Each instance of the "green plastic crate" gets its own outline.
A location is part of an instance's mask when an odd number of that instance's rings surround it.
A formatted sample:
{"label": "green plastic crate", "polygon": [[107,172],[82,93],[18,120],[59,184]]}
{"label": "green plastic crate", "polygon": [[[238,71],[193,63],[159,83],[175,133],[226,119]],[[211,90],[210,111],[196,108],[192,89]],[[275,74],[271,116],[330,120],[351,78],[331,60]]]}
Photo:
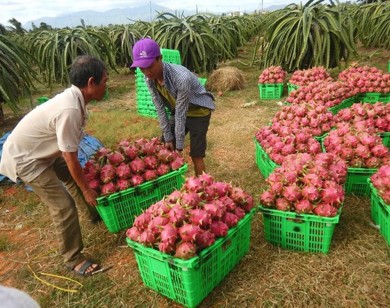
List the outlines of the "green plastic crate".
{"label": "green plastic crate", "polygon": [[166,62],[176,64],[181,64],[181,58],[179,50],[167,49],[162,49],[160,50],[161,52],[163,61]]}
{"label": "green plastic crate", "polygon": [[180,168],[151,181],[146,182],[136,187],[134,187],[115,193],[111,195],[97,198],[97,210],[110,233],[114,233],[129,227],[133,224],[134,218],[151,205],[162,199],[166,195],[181,187],[184,182],[184,175],[188,168],[187,163]]}
{"label": "green plastic crate", "polygon": [[272,161],[268,154],[265,151],[260,144],[255,138],[255,154],[256,164],[264,178],[267,178],[279,165]]}
{"label": "green plastic crate", "polygon": [[263,216],[265,239],[274,245],[282,247],[284,249],[307,252],[313,252],[328,253],[335,227],[339,220],[341,213],[341,207],[336,217],[323,217],[311,214],[299,214],[292,212],[286,212],[259,206],[259,209]]}
{"label": "green plastic crate", "polygon": [[383,94],[383,92],[380,96],[379,101],[385,103],[389,103],[390,101],[390,93]]}
{"label": "green plastic crate", "polygon": [[383,132],[379,133],[379,135],[382,139],[383,144],[387,147],[390,148],[390,132]]}
{"label": "green plastic crate", "polygon": [[379,224],[379,220],[378,215],[379,215],[378,211],[379,209],[379,204],[378,206],[379,199],[374,196],[373,197],[373,192],[372,190],[376,188],[372,185],[370,178],[368,178],[367,181],[370,188],[370,197],[371,213],[371,217],[374,224],[377,225]]}
{"label": "green plastic crate", "polygon": [[38,104],[39,105],[49,100],[49,97],[43,96],[41,97],[40,97],[36,99]]}
{"label": "green plastic crate", "polygon": [[288,91],[288,95],[293,91],[298,89],[299,87],[298,85],[290,84],[292,83],[287,83]]}
{"label": "green plastic crate", "polygon": [[340,110],[348,108],[352,106],[356,101],[356,96],[352,96],[347,99],[344,100],[339,104],[330,108],[327,109],[331,112],[332,112],[333,115],[336,115]]}
{"label": "green plastic crate", "polygon": [[377,169],[359,168],[353,168],[349,167],[348,169],[346,182],[345,185],[345,190],[346,194],[352,194],[362,196],[370,196],[370,188],[367,181],[373,174],[377,172]]}
{"label": "green plastic crate", "polygon": [[198,78],[199,82],[204,86],[206,84],[207,78]]}
{"label": "green plastic crate", "polygon": [[379,102],[381,97],[381,93],[368,92],[366,93],[362,93],[357,96],[357,102],[370,103],[374,103]]}
{"label": "green plastic crate", "polygon": [[384,201],[379,195],[377,189],[373,186],[371,182],[369,182],[371,193],[371,215],[373,219],[375,224],[379,226],[380,233],[383,237],[390,247],[390,205],[387,205]]}
{"label": "green plastic crate", "polygon": [[284,84],[282,83],[279,83],[275,84],[258,84],[260,99],[268,100],[269,99],[277,99],[281,98],[283,94]]}
{"label": "green plastic crate", "polygon": [[197,307],[203,300],[223,279],[236,265],[249,250],[250,244],[251,223],[254,211],[252,211],[239,221],[236,227],[229,230],[226,237],[217,239],[215,243],[204,250],[197,256],[188,260],[178,259],[154,249],[146,247],[127,238],[127,243],[134,251],[140,274],[145,285],[163,295],[187,307]]}

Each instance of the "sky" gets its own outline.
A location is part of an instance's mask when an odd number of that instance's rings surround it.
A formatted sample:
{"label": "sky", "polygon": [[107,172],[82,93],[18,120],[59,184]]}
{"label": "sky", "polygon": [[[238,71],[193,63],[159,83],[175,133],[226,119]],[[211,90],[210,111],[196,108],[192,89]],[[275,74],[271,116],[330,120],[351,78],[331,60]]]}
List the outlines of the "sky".
{"label": "sky", "polygon": [[254,9],[258,9],[265,8],[272,5],[293,3],[299,1],[291,0],[261,0],[257,1],[249,0],[192,0],[189,1],[177,0],[141,1],[137,0],[26,0],[0,0],[0,22],[2,25],[9,26],[8,20],[15,18],[23,24],[29,21],[35,20],[44,17],[50,17],[87,10],[92,10],[102,12],[116,8],[128,8],[146,5],[151,3],[156,4],[175,10],[191,10],[195,11],[197,8],[199,12],[211,11],[216,12],[243,11],[247,8]]}

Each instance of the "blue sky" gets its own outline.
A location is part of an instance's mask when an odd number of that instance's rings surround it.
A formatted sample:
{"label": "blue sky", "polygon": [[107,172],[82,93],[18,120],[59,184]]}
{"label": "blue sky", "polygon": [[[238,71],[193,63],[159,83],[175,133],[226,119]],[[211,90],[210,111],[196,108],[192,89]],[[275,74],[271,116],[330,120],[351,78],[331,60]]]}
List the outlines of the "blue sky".
{"label": "blue sky", "polygon": [[103,12],[115,8],[128,8],[142,6],[151,3],[156,4],[173,9],[183,10],[184,9],[196,11],[196,7],[201,12],[211,11],[216,12],[225,12],[241,10],[242,11],[252,11],[256,9],[261,9],[262,5],[265,8],[272,5],[294,3],[299,1],[279,0],[265,0],[261,1],[243,0],[196,0],[192,1],[174,0],[147,1],[127,0],[95,0],[93,1],[87,0],[11,0],[0,0],[0,23],[6,26],[10,25],[7,20],[15,18],[23,24],[29,21],[38,19],[44,17],[54,17],[63,14],[86,10],[93,10]]}

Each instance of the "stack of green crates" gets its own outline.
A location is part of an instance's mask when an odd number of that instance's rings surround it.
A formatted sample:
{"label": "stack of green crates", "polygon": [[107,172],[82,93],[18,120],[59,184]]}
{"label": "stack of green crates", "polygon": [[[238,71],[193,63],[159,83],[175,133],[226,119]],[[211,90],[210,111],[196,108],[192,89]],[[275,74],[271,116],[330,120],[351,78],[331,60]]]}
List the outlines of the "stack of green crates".
{"label": "stack of green crates", "polygon": [[[136,76],[135,80],[136,84],[136,92],[137,110],[138,114],[149,117],[157,118],[157,113],[154,105],[149,91],[146,84],[144,75],[138,67],[136,70]],[[165,62],[177,64],[181,64],[181,58],[180,54],[178,50],[165,49],[161,49],[161,53],[164,61]]]}

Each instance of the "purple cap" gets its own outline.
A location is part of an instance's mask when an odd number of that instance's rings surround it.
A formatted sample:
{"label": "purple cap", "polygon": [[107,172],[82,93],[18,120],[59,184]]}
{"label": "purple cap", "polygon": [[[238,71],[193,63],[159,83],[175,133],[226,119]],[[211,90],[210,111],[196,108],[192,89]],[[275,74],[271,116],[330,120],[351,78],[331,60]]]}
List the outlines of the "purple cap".
{"label": "purple cap", "polygon": [[145,38],[136,42],[133,48],[132,52],[133,56],[133,62],[131,66],[133,68],[135,67],[146,68],[150,67],[153,63],[155,58],[160,56],[161,54],[159,45],[153,40],[149,38]]}

